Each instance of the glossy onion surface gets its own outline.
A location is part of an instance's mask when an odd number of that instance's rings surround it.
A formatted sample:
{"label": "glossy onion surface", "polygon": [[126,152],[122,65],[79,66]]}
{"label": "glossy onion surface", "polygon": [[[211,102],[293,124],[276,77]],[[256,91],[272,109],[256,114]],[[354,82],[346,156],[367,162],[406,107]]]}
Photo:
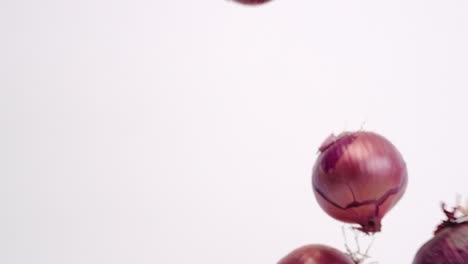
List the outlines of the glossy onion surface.
{"label": "glossy onion surface", "polygon": [[334,248],[328,246],[316,244],[304,246],[293,251],[280,260],[277,264],[356,264],[349,256]]}
{"label": "glossy onion surface", "polygon": [[413,264],[433,264],[437,263],[450,264],[468,264],[468,222],[454,226],[445,228],[439,232],[430,240],[423,245],[416,254]]}
{"label": "glossy onion surface", "polygon": [[315,196],[322,209],[332,217],[343,222],[354,223],[361,225],[360,230],[366,233],[372,233],[379,232],[381,228],[381,219],[400,199],[406,190],[407,182],[407,172],[405,163],[401,155],[392,143],[383,137],[373,132],[360,131],[358,132],[345,132],[337,136],[329,136],[319,149],[320,153],[313,168],[312,183]]}

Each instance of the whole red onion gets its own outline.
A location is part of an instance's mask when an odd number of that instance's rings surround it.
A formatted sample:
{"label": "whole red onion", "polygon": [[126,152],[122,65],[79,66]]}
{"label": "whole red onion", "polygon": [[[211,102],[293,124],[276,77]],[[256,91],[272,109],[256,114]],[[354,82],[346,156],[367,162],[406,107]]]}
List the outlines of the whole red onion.
{"label": "whole red onion", "polygon": [[252,5],[256,5],[265,3],[271,1],[269,0],[233,0],[235,1],[242,4]]}
{"label": "whole red onion", "polygon": [[438,227],[433,238],[424,244],[418,251],[413,261],[413,264],[432,264],[436,263],[451,264],[468,264],[468,221],[466,216],[459,218],[455,218],[455,209],[452,213],[443,208],[448,220],[442,222]]}
{"label": "whole red onion", "polygon": [[328,246],[317,244],[313,244],[311,245],[307,245],[294,250],[279,261],[278,264],[341,264],[356,264],[349,256],[334,248]]}
{"label": "whole red onion", "polygon": [[366,233],[372,233],[379,232],[381,228],[381,219],[400,199],[406,190],[407,182],[407,172],[405,163],[400,153],[391,142],[376,133],[363,131],[356,132],[345,132],[337,136],[332,135],[328,137],[319,149],[320,153],[313,168],[312,183],[315,196],[322,209],[332,217],[343,222],[354,223],[361,225],[358,229]]}

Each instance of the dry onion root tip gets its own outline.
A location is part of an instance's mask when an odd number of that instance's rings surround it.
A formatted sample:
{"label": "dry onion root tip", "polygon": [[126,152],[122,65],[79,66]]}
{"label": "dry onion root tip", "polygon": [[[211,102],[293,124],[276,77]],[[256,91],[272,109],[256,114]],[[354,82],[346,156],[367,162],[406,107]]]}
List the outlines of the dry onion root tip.
{"label": "dry onion root tip", "polygon": [[352,232],[353,230],[354,240],[354,244],[355,250],[352,250],[347,238],[345,227],[346,226],[342,226],[342,232],[344,240],[344,245],[347,253],[356,264],[361,264],[371,258],[372,257],[368,254],[374,242],[375,238],[375,236],[371,235],[371,241],[369,242],[367,247],[363,253],[361,250],[361,248],[359,240],[359,234],[363,234],[356,231],[360,231],[359,229],[355,227],[351,227]]}
{"label": "dry onion root tip", "polygon": [[[451,209],[452,210],[446,209],[446,205],[443,201],[441,204],[441,208],[447,219],[443,220],[436,228],[434,232],[435,235],[436,234],[447,227],[452,227],[457,225],[463,222],[468,222],[468,215],[465,208],[463,206],[459,205],[456,206]],[[461,216],[456,216],[459,215]]]}

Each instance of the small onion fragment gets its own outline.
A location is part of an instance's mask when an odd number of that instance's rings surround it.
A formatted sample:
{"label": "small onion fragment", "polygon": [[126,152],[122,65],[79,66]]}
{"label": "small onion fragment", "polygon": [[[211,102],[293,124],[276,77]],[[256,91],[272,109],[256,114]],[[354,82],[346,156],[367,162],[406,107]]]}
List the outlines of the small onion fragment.
{"label": "small onion fragment", "polygon": [[319,148],[319,155],[314,166],[312,176],[312,185],[315,196],[322,209],[333,218],[344,222],[358,224],[362,227],[358,229],[366,233],[373,233],[381,231],[381,219],[401,198],[407,188],[407,172],[406,165],[401,155],[394,145],[384,137],[372,132],[360,131],[356,132],[344,132],[337,136],[331,134]]}
{"label": "small onion fragment", "polygon": [[311,244],[296,249],[281,259],[277,264],[341,264],[356,264],[349,256],[334,248],[325,245],[315,244]]}
{"label": "small onion fragment", "polygon": [[242,4],[251,5],[256,5],[265,3],[271,1],[269,0],[233,0],[235,1]]}

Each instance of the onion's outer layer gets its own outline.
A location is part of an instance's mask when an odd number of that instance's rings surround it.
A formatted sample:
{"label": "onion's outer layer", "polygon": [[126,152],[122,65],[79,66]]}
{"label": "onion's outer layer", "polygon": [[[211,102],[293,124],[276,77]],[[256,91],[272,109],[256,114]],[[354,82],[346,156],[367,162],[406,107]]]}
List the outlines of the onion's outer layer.
{"label": "onion's outer layer", "polygon": [[401,198],[407,188],[407,172],[406,165],[400,153],[391,142],[376,133],[364,131],[345,132],[337,136],[328,137],[319,149],[320,153],[313,168],[312,183],[315,196],[322,209],[332,217],[343,222],[354,223],[361,225],[360,230],[366,233],[372,233],[379,232],[381,228],[381,219]]}
{"label": "onion's outer layer", "polygon": [[277,264],[356,264],[349,256],[334,248],[328,246],[317,244],[313,244],[311,245],[307,245],[294,250],[279,261]]}
{"label": "onion's outer layer", "polygon": [[423,245],[418,251],[413,261],[413,264],[468,264],[468,223],[463,223],[453,226],[444,228],[444,229],[436,233],[434,237]]}

